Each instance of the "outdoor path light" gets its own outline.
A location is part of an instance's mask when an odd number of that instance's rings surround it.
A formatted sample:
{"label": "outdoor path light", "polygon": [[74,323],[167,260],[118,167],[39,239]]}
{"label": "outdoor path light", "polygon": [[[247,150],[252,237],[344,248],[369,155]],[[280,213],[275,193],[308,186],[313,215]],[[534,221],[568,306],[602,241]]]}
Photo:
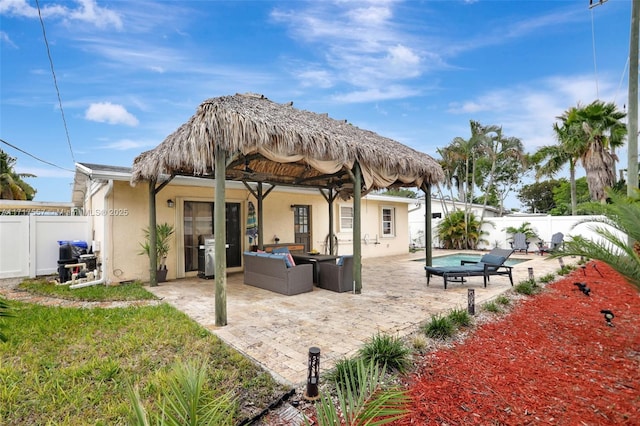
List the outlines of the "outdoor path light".
{"label": "outdoor path light", "polygon": [[319,368],[320,348],[316,347],[309,348],[308,363],[307,388],[304,394],[304,398],[310,401],[317,400],[319,397],[318,387],[319,381]]}

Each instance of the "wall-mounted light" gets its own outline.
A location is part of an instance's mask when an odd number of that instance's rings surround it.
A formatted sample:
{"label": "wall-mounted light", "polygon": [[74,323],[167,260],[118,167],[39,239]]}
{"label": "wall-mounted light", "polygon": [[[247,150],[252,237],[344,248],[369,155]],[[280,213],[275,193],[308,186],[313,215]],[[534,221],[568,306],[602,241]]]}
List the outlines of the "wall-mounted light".
{"label": "wall-mounted light", "polygon": [[167,207],[169,208],[173,208],[175,204],[173,200],[172,199],[168,199],[167,202]]}
{"label": "wall-mounted light", "polygon": [[290,205],[290,207],[291,211],[295,211],[296,206],[294,205]]}

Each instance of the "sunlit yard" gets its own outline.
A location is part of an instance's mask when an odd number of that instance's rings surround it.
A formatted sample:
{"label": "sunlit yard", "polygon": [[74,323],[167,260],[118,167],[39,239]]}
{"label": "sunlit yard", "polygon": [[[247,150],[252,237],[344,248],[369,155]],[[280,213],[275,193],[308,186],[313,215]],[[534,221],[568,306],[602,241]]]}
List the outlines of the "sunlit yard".
{"label": "sunlit yard", "polygon": [[[224,345],[219,339],[178,311],[166,304],[154,306],[104,309],[100,308],[91,309],[50,307],[9,301],[12,317],[0,319],[5,325],[4,332],[8,339],[5,343],[0,342],[0,424],[54,424],[59,425],[96,424],[128,424],[133,418],[127,391],[129,384],[137,386],[144,402],[149,406],[158,398],[167,380],[168,373],[178,361],[204,360],[208,368],[205,392],[214,396],[231,391],[238,401],[236,417],[239,421],[252,415],[248,402],[262,408],[287,390],[237,352]],[[107,300],[110,295],[98,294],[96,300]],[[95,287],[91,292],[104,292],[110,289]]]}

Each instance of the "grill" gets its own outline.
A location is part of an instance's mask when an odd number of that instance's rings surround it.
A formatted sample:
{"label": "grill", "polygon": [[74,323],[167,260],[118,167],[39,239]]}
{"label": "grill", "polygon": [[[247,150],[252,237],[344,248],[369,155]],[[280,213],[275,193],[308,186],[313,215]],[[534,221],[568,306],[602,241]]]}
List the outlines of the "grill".
{"label": "grill", "polygon": [[198,277],[203,278],[210,279],[215,277],[215,235],[200,235],[198,239],[199,246],[198,247]]}

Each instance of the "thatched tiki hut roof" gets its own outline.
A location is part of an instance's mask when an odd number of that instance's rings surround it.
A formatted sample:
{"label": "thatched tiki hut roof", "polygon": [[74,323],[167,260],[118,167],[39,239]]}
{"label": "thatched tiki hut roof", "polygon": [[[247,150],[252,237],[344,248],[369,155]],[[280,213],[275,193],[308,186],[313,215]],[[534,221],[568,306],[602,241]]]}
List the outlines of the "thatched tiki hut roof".
{"label": "thatched tiki hut roof", "polygon": [[[332,235],[332,203],[337,194],[345,199],[353,196],[354,214],[353,242],[355,293],[361,293],[360,199],[363,191],[394,187],[421,187],[428,195],[430,185],[444,180],[444,174],[439,164],[431,157],[392,140],[342,121],[331,119],[326,115],[295,109],[291,104],[277,104],[260,95],[248,94],[208,99],[203,102],[192,117],[154,149],[143,153],[134,160],[131,183],[149,181],[151,247],[155,249],[155,196],[173,176],[182,175],[216,179],[214,225],[217,233],[225,234],[225,180],[243,181],[258,201],[258,227],[261,227],[261,201],[269,192],[262,194],[262,184],[279,185],[290,185],[320,188],[329,204],[329,235]],[[216,326],[226,325],[226,256],[223,238],[217,238],[215,251],[216,279]],[[155,286],[155,262],[150,260],[150,284]],[[429,200],[427,196],[427,226],[430,226]],[[426,262],[430,265],[430,241],[428,241]],[[257,182],[255,192],[246,182]],[[259,233],[259,246],[263,242]],[[158,188],[156,183],[165,180]]]}
{"label": "thatched tiki hut roof", "polygon": [[161,175],[212,176],[215,166],[215,147],[222,148],[229,156],[225,179],[312,187],[337,188],[346,197],[353,190],[349,173],[356,161],[362,170],[364,191],[392,187],[422,187],[422,183],[431,184],[442,181],[444,177],[441,167],[433,158],[390,139],[352,125],[343,120],[330,119],[326,114],[319,114],[294,108],[291,103],[277,104],[260,95],[238,94],[205,100],[190,119],[154,149],[143,153],[134,160],[132,183],[153,178],[159,180]]}

